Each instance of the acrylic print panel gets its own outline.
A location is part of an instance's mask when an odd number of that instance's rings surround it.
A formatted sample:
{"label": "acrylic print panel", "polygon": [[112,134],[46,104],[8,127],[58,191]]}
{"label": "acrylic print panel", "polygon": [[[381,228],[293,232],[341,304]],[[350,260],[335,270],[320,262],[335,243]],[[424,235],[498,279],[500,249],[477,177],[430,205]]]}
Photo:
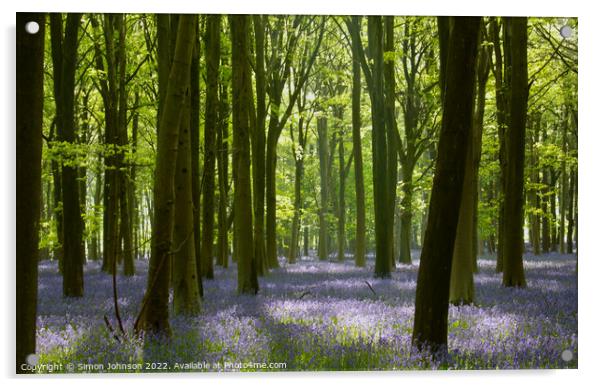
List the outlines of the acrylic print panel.
{"label": "acrylic print panel", "polygon": [[17,14],[17,373],[250,372],[473,369],[578,368],[577,319],[577,132],[578,19],[561,17],[508,17],[160,14]]}

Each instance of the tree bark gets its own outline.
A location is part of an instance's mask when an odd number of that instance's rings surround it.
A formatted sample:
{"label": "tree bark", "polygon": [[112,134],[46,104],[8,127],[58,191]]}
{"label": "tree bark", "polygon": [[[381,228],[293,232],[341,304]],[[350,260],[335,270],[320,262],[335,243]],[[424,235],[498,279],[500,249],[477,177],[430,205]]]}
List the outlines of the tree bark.
{"label": "tree bark", "polygon": [[[198,23],[195,23],[195,39],[192,57],[190,81],[191,85],[190,92],[190,101],[191,106],[190,111],[190,142],[191,164],[191,184],[193,212],[193,227],[195,258],[199,295],[203,297],[201,246],[201,186],[200,161],[200,55],[201,57],[200,33]],[[218,61],[221,54],[218,52]]]}
{"label": "tree bark", "polygon": [[320,173],[320,202],[319,225],[318,256],[321,261],[328,260],[330,240],[329,239],[329,200],[330,194],[329,167],[329,149],[327,129],[327,121],[326,117],[322,116],[317,119],[318,141],[319,167]]}
{"label": "tree bark", "polygon": [[[82,297],[84,289],[83,284],[83,267],[85,259],[83,240],[83,221],[81,213],[78,180],[78,170],[76,166],[63,164],[61,173],[62,187],[64,249],[63,268],[63,294],[67,297]],[[52,14],[51,21],[52,37],[60,39],[60,43],[53,44],[53,58],[56,54],[61,56],[60,65],[55,68],[55,72],[60,72],[59,95],[55,100],[60,107],[56,112],[61,112],[56,122],[60,128],[59,132],[61,140],[71,144],[75,144],[75,122],[74,109],[75,75],[77,58],[78,32],[81,14],[67,14],[64,37],[62,31],[62,18],[60,14]],[[57,48],[60,52],[54,53]]]}
{"label": "tree bark", "polygon": [[215,185],[215,150],[216,134],[218,123],[218,108],[219,104],[218,95],[220,44],[221,15],[208,15],[207,20],[206,58],[207,72],[207,92],[205,110],[204,145],[203,198],[202,229],[201,259],[203,277],[213,278],[213,258]]}
{"label": "tree bark", "polygon": [[[44,51],[46,18],[44,14],[17,13],[16,34],[16,153],[16,285],[16,373],[27,373],[21,367],[26,361],[27,355],[36,353],[36,322],[37,310],[39,243],[39,228],[41,199],[41,171],[44,88]],[[36,22],[39,26],[39,31],[35,34],[29,34],[25,29],[27,22]]]}
{"label": "tree bark", "polygon": [[370,57],[373,62],[371,94],[373,127],[372,132],[373,184],[374,198],[376,255],[375,262],[375,278],[389,278],[391,270],[391,256],[392,252],[391,245],[392,240],[391,235],[392,223],[390,203],[390,187],[387,140],[387,128],[385,116],[385,100],[383,72],[384,63],[383,54],[383,25],[381,16],[368,16],[368,29]]}
{"label": "tree bark", "polygon": [[461,201],[466,156],[473,113],[476,58],[480,18],[476,17],[452,17],[453,26],[449,40],[449,51],[446,59],[445,89],[442,124],[430,202],[427,226],[419,267],[416,294],[416,304],[412,342],[419,350],[428,350],[434,353],[447,350],[448,307],[452,258]]}
{"label": "tree bark", "polygon": [[524,172],[526,119],[528,95],[527,44],[527,18],[512,17],[507,19],[509,28],[510,61],[511,66],[509,123],[506,136],[508,157],[508,173],[504,190],[504,197],[505,203],[504,212],[503,265],[503,286],[522,287],[526,286],[522,256],[524,248],[523,234],[524,206]]}
{"label": "tree bark", "polygon": [[253,215],[251,191],[250,160],[250,120],[249,101],[252,97],[251,83],[248,53],[248,46],[249,24],[247,15],[230,15],[232,42],[232,99],[234,146],[233,152],[237,153],[237,174],[235,182],[234,205],[234,224],[237,239],[237,250],[238,292],[246,294],[257,294],[259,289],[254,258],[253,227]]}
{"label": "tree bark", "polygon": [[161,116],[157,149],[154,189],[153,231],[147,288],[141,314],[140,326],[135,327],[147,332],[163,335],[171,335],[168,316],[170,257],[174,252],[172,246],[172,239],[174,216],[174,177],[176,173],[177,154],[180,124],[183,107],[189,85],[189,75],[194,38],[194,25],[195,17],[191,15],[182,15],[179,20],[174,57],[167,84],[165,100]]}
{"label": "tree bark", "polygon": [[[181,114],[175,176],[175,199],[173,241],[173,245],[175,249],[173,273],[174,295],[174,314],[179,315],[197,315],[200,311],[200,296],[198,274],[195,249],[192,192],[190,133],[190,113],[191,107],[189,90],[188,88]],[[195,26],[199,20],[195,16]]]}
{"label": "tree bark", "polygon": [[[361,134],[361,69],[360,58],[361,42],[357,39],[356,34],[352,34],[352,54],[353,58],[352,67],[353,76],[352,95],[352,126],[353,148],[355,184],[356,219],[355,242],[355,263],[357,267],[365,267],[366,235],[365,194],[364,187],[363,164]],[[359,16],[352,16],[352,22],[356,30],[359,30]]]}
{"label": "tree bark", "polygon": [[265,165],[266,161],[266,136],[265,132],[266,110],[266,85],[265,62],[265,24],[263,15],[253,15],[253,22],[255,41],[255,69],[256,91],[257,106],[256,113],[256,126],[254,129],[252,145],[253,149],[253,156],[252,160],[253,170],[253,197],[254,201],[253,206],[254,218],[254,250],[255,258],[259,275],[264,275],[268,269],[268,264],[266,260],[266,242],[264,229],[265,221],[265,193],[266,171]]}

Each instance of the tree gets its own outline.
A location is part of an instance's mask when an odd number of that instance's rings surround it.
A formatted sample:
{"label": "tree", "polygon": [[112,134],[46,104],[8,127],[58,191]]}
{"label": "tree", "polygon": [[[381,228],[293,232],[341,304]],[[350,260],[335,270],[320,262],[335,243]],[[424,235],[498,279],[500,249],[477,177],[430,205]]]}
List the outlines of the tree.
{"label": "tree", "polygon": [[158,133],[155,179],[153,192],[155,209],[154,214],[152,241],[147,287],[140,315],[135,328],[146,332],[167,335],[171,334],[168,318],[169,282],[169,268],[170,258],[174,251],[172,244],[172,239],[174,216],[174,177],[176,172],[179,132],[184,103],[189,85],[190,66],[194,41],[194,27],[195,17],[191,15],[181,15],[179,19],[174,56],[170,71]]}
{"label": "tree", "polygon": [[[43,103],[44,99],[44,70],[45,14],[17,13],[16,44],[16,152],[17,156],[16,183],[16,304],[16,373],[24,373],[20,366],[26,363],[26,356],[36,352],[36,322],[37,310],[39,243],[39,228],[41,197]],[[26,25],[30,21],[38,24],[39,32],[31,34],[26,31]]]}
{"label": "tree", "polygon": [[318,256],[320,260],[327,260],[329,253],[329,246],[330,242],[329,233],[329,207],[330,185],[329,173],[330,167],[329,145],[327,131],[327,118],[321,115],[317,120],[318,144],[320,179],[320,201],[319,224]]}
{"label": "tree", "polygon": [[236,164],[237,174],[235,181],[234,204],[234,225],[238,240],[237,251],[238,293],[255,294],[259,291],[254,255],[251,187],[250,164],[250,120],[249,101],[252,101],[251,78],[248,54],[248,38],[249,30],[248,15],[231,15],[230,19],[232,39],[232,98],[234,147],[233,151],[236,155],[237,166]]}
{"label": "tree", "polygon": [[458,183],[463,181],[473,110],[478,36],[480,24],[480,17],[453,17],[451,21],[452,25],[448,46],[447,58],[441,58],[445,62],[443,110],[442,126],[439,141],[434,180],[429,207],[427,226],[419,265],[416,294],[414,324],[412,340],[414,346],[421,350],[428,350],[434,353],[447,350],[448,304],[452,258],[462,194],[462,185]]}
{"label": "tree", "polygon": [[[200,296],[198,276],[196,265],[192,193],[191,156],[190,112],[191,106],[190,88],[188,88],[180,118],[180,124],[175,175],[175,198],[173,244],[175,247],[173,273],[174,297],[174,314],[179,315],[194,315],[200,312]],[[199,18],[195,18],[195,27]]]}
{"label": "tree", "polygon": [[[356,225],[355,258],[356,266],[365,267],[366,233],[365,198],[364,188],[363,165],[361,138],[361,67],[360,61],[361,49],[361,44],[356,35],[352,35],[352,68],[353,74],[352,97],[352,128],[354,169],[355,177]],[[359,16],[352,16],[351,22],[355,30],[359,30]]]}
{"label": "tree", "polygon": [[203,297],[202,272],[201,241],[201,189],[200,162],[200,61],[201,55],[199,23],[195,23],[195,40],[192,57],[190,81],[190,142],[191,164],[191,185],[193,212],[193,230],[195,257],[199,295]]}
{"label": "tree", "polygon": [[385,100],[383,72],[384,63],[383,54],[383,24],[380,16],[368,16],[368,32],[370,55],[373,66],[371,70],[372,81],[370,88],[373,129],[372,134],[373,182],[374,196],[376,245],[375,276],[381,278],[390,278],[392,256],[392,222],[390,200],[390,183],[388,158],[390,154],[388,150],[387,135]]}
{"label": "tree", "polygon": [[266,257],[266,242],[264,229],[265,219],[265,189],[266,173],[265,168],[266,158],[266,140],[265,123],[267,114],[266,101],[265,42],[265,20],[266,16],[260,15],[253,15],[253,23],[255,42],[255,68],[256,96],[257,104],[255,126],[253,133],[251,142],[252,146],[253,192],[254,240],[255,245],[254,250],[255,258],[257,265],[258,274],[263,275],[268,269],[268,263]]}
{"label": "tree", "polygon": [[[475,160],[475,154],[480,154],[480,137],[482,133],[482,125],[488,69],[489,54],[487,50],[487,45],[481,42],[478,52],[477,63],[477,99],[470,130],[470,139],[467,150],[464,179],[462,185],[462,196],[453,254],[450,287],[450,303],[457,305],[474,303],[474,285],[473,274],[477,251],[473,248],[476,237],[475,228],[475,214],[478,208],[475,198],[477,192],[478,164]],[[481,23],[481,30],[485,30],[484,23]]]}
{"label": "tree", "polygon": [[204,277],[213,278],[213,251],[215,207],[214,209],[215,195],[216,135],[218,124],[218,109],[219,103],[218,94],[220,48],[221,15],[208,15],[207,20],[206,57],[207,75],[206,83],[207,91],[205,109],[204,146],[203,192],[202,194],[203,200],[201,256],[201,272]]}
{"label": "tree", "polygon": [[[73,13],[67,15],[64,36],[62,14],[51,14],[51,40],[55,85],[54,89],[57,117],[57,126],[60,140],[70,144],[75,144],[75,120],[74,109],[75,75],[77,58],[78,34],[81,14]],[[82,297],[84,290],[83,266],[85,259],[83,240],[83,229],[84,225],[81,213],[78,177],[78,171],[75,160],[63,160],[61,175],[62,186],[63,222],[63,237],[64,241],[63,252],[63,294],[67,297]]]}
{"label": "tree", "polygon": [[523,236],[524,182],[525,138],[528,92],[527,47],[527,18],[512,17],[507,19],[510,51],[509,61],[511,70],[510,77],[509,121],[508,132],[506,136],[508,171],[504,188],[505,205],[504,210],[503,265],[503,284],[507,286],[526,287],[522,257],[524,246]]}

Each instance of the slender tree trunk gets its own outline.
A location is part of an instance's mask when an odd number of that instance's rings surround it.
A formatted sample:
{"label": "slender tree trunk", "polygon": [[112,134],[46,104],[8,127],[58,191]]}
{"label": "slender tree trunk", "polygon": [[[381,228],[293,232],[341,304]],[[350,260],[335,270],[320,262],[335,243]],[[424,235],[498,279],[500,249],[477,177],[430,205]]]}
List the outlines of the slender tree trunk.
{"label": "slender tree trunk", "polygon": [[402,165],[402,177],[403,183],[402,187],[403,197],[401,201],[400,229],[399,258],[399,262],[405,264],[412,264],[411,257],[411,234],[413,219],[412,205],[414,188],[412,180],[414,166],[409,164],[409,162],[404,162]]}
{"label": "slender tree trunk", "polygon": [[574,201],[576,197],[575,194],[575,178],[576,174],[575,169],[571,167],[570,172],[569,179],[570,181],[568,189],[567,218],[567,227],[566,246],[566,250],[567,254],[573,254],[573,245],[574,219]]}
{"label": "slender tree trunk", "polygon": [[452,17],[453,26],[449,40],[449,51],[446,59],[445,90],[442,124],[429,210],[427,227],[419,267],[416,294],[416,304],[412,342],[419,349],[427,349],[434,352],[447,350],[448,307],[452,259],[462,195],[462,186],[457,182],[464,181],[464,171],[466,163],[466,156],[473,113],[475,74],[480,17]]}
{"label": "slender tree trunk", "polygon": [[525,287],[526,283],[524,273],[522,256],[524,248],[523,234],[524,204],[524,171],[525,149],[525,137],[528,91],[527,48],[527,18],[512,17],[508,19],[511,61],[510,106],[510,114],[507,137],[508,167],[508,175],[506,179],[505,192],[503,254],[503,286]]}
{"label": "slender tree trunk", "polygon": [[[20,367],[26,363],[27,355],[36,353],[36,325],[38,284],[39,238],[39,223],[40,219],[42,170],[41,166],[44,92],[44,50],[46,18],[44,14],[17,13],[16,34],[16,124],[16,165],[16,295],[16,373],[27,373]],[[40,27],[38,33],[30,34],[24,28],[28,22],[36,22]]]}
{"label": "slender tree trunk", "polygon": [[493,68],[493,72],[495,77],[496,97],[496,117],[498,128],[498,137],[500,145],[499,151],[500,171],[500,185],[502,188],[499,199],[497,255],[496,272],[502,272],[503,268],[503,250],[504,227],[505,199],[503,189],[506,185],[507,165],[506,136],[506,132],[508,124],[508,99],[507,95],[508,91],[507,79],[505,79],[504,74],[506,70],[505,65],[509,55],[506,51],[506,42],[504,45],[504,51],[505,55],[502,58],[502,49],[499,37],[500,35],[500,27],[496,17],[490,18],[490,35],[494,46],[495,60]]}
{"label": "slender tree trunk", "polygon": [[63,225],[62,204],[61,200],[62,196],[60,168],[58,163],[55,159],[51,160],[51,164],[53,183],[53,205],[54,207],[53,212],[56,224],[57,241],[58,243],[54,250],[54,256],[58,262],[59,273],[63,273],[63,259],[64,255],[63,252],[64,248],[63,229]]}
{"label": "slender tree trunk", "polygon": [[254,249],[255,259],[257,263],[258,275],[264,275],[267,271],[268,265],[266,261],[266,242],[264,230],[265,218],[265,194],[266,170],[265,166],[266,160],[266,136],[265,132],[266,110],[266,86],[265,63],[265,27],[264,20],[265,16],[259,15],[253,15],[253,23],[255,39],[255,69],[256,91],[257,107],[256,116],[256,126],[254,130],[252,143],[253,149],[253,159],[252,157],[253,171],[254,227],[254,241],[255,245]]}
{"label": "slender tree trunk", "polygon": [[293,130],[291,128],[291,135],[293,142],[293,147],[292,151],[295,156],[295,171],[294,194],[294,212],[291,235],[291,242],[289,252],[288,262],[292,264],[296,262],[296,259],[299,253],[300,216],[301,218],[302,204],[301,187],[304,174],[304,168],[305,136],[306,130],[304,130],[305,121],[302,115],[298,120],[297,141],[297,145],[295,145]]}
{"label": "slender tree trunk", "polygon": [[566,253],[566,240],[565,236],[566,226],[565,228],[566,220],[566,210],[571,204],[567,205],[567,200],[568,178],[566,162],[565,160],[567,155],[567,146],[568,140],[567,136],[569,115],[567,106],[565,109],[565,117],[562,126],[562,152],[564,157],[561,162],[560,193],[559,200],[560,214],[559,235],[560,253],[562,254]]}
{"label": "slender tree trunk", "polygon": [[[478,230],[478,205],[480,198],[480,188],[479,169],[480,165],[482,148],[483,126],[486,99],[487,83],[489,78],[491,57],[490,46],[480,45],[477,60],[477,77],[476,104],[473,119],[472,133],[473,159],[473,180],[472,185],[473,195],[473,218],[472,222],[473,240],[473,272],[478,273],[478,254],[483,252],[483,245],[484,241],[480,236]],[[485,23],[481,22],[481,37],[486,37]]]}
{"label": "slender tree trunk", "polygon": [[[187,93],[181,114],[175,176],[175,199],[173,241],[174,255],[173,277],[174,291],[174,314],[179,315],[197,315],[200,311],[200,296],[199,287],[198,272],[196,265],[193,212],[190,137],[190,95]],[[195,16],[195,28],[199,18]]]}
{"label": "slender tree trunk", "polygon": [[254,258],[253,227],[253,215],[251,191],[250,160],[250,120],[249,101],[252,97],[250,68],[248,54],[249,17],[245,15],[230,15],[232,42],[232,65],[233,119],[234,151],[237,155],[237,176],[235,181],[234,206],[235,215],[234,220],[237,239],[237,249],[238,293],[257,294],[259,289]]}
{"label": "slender tree trunk", "polygon": [[279,133],[277,128],[279,124],[278,112],[280,105],[280,99],[277,97],[272,97],[271,104],[273,105],[270,110],[270,117],[266,148],[266,215],[266,257],[269,268],[276,268],[279,266],[277,257],[276,230],[276,161],[277,163],[276,151]]}
{"label": "slender tree trunk", "polygon": [[153,229],[147,288],[141,314],[140,326],[135,327],[145,331],[165,335],[170,335],[170,327],[168,319],[169,283],[169,269],[170,257],[173,253],[172,238],[174,216],[174,177],[176,173],[176,165],[180,123],[184,103],[189,85],[189,75],[194,38],[195,15],[180,15],[174,57],[169,76],[158,137],[154,189]]}
{"label": "slender tree trunk", "polygon": [[201,253],[202,275],[207,278],[213,278],[213,253],[214,225],[215,171],[215,150],[216,134],[218,123],[218,108],[219,104],[218,95],[220,45],[221,15],[208,15],[207,21],[206,61],[207,69],[207,92],[205,110],[204,149],[203,192],[202,234]]}
{"label": "slender tree trunk", "polygon": [[389,166],[388,161],[387,140],[387,129],[385,115],[384,85],[383,72],[384,63],[383,56],[383,25],[381,16],[368,16],[369,49],[373,61],[372,80],[373,84],[371,90],[373,128],[372,133],[373,183],[374,198],[376,251],[375,268],[375,277],[382,278],[389,278],[391,270],[391,253],[392,255],[390,230],[393,226],[391,216],[390,199],[390,181],[388,171]]}
{"label": "slender tree trunk", "polygon": [[329,178],[329,149],[327,129],[327,118],[323,116],[318,118],[317,124],[318,130],[318,146],[320,177],[320,201],[319,224],[318,256],[320,260],[327,260],[329,253],[329,223],[328,219],[329,209],[330,185]]}
{"label": "slender tree trunk", "polygon": [[[364,186],[363,165],[361,135],[361,76],[360,57],[361,42],[357,40],[355,34],[352,34],[352,48],[353,62],[352,66],[353,74],[352,99],[352,127],[353,147],[355,186],[356,218],[355,243],[355,263],[357,267],[365,267],[366,234],[365,195]],[[352,16],[352,22],[359,31],[359,16]]]}
{"label": "slender tree trunk", "polygon": [[[67,297],[83,297],[83,266],[85,258],[83,244],[83,221],[81,213],[77,166],[63,165],[61,175],[62,187],[64,247],[63,278],[63,294]],[[62,37],[62,16],[55,14],[51,17],[51,29],[53,29],[53,36],[61,38],[60,49],[60,66],[55,68],[55,72],[60,72],[60,80],[59,89],[60,97],[55,99],[60,106],[60,116],[57,122],[60,128],[61,140],[68,143],[75,143],[75,125],[74,108],[75,74],[77,58],[78,33],[81,14],[68,14],[65,26],[65,33]],[[53,44],[53,51],[57,48],[57,44]]]}
{"label": "slender tree trunk", "polygon": [[338,170],[339,174],[338,201],[337,245],[337,259],[339,262],[343,262],[345,258],[345,253],[346,239],[345,235],[346,215],[345,190],[346,173],[345,168],[345,162],[344,135],[341,123],[343,119],[343,111],[342,107],[338,106],[335,108],[337,124],[339,126],[337,146],[338,148]]}
{"label": "slender tree trunk", "polygon": [[[199,295],[203,297],[202,276],[201,237],[201,185],[200,162],[200,55],[200,35],[198,23],[195,24],[195,39],[192,57],[190,83],[191,81],[190,94],[191,98],[190,121],[190,141],[191,163],[191,177],[192,181],[191,186],[193,210],[193,226],[195,257]],[[218,62],[220,54],[218,51]]]}
{"label": "slender tree trunk", "polygon": [[[397,125],[395,113],[395,64],[393,59],[389,58],[383,63],[384,87],[384,96],[387,146],[387,170],[388,208],[387,212],[388,216],[388,231],[390,261],[393,269],[395,268],[394,245],[394,223],[397,181],[397,151],[398,147],[396,141],[399,135]],[[394,16],[386,16],[384,19],[384,50],[387,52],[395,52],[394,20]]]}
{"label": "slender tree trunk", "polygon": [[220,124],[218,128],[217,138],[218,150],[217,160],[219,173],[218,180],[219,189],[218,212],[218,249],[217,260],[222,267],[227,268],[229,263],[228,254],[228,229],[227,214],[228,192],[228,144],[227,140],[228,136],[228,123],[229,113],[228,100],[226,92],[227,88],[222,86],[220,96]]}

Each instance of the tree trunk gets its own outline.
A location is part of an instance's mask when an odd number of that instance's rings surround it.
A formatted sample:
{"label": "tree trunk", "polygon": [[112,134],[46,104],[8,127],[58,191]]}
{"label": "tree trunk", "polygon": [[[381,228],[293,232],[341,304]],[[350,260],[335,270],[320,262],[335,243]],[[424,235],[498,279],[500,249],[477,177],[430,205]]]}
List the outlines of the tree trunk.
{"label": "tree trunk", "polygon": [[237,174],[235,182],[234,205],[235,214],[234,219],[237,241],[238,292],[246,294],[257,294],[259,289],[254,258],[253,227],[253,215],[251,191],[250,160],[250,121],[249,100],[252,99],[251,78],[248,54],[249,17],[245,15],[230,15],[232,42],[232,88],[233,98],[232,105],[233,117],[234,151],[237,156]]}
{"label": "tree trunk", "polygon": [[[355,184],[356,219],[355,242],[355,263],[357,267],[365,267],[366,235],[365,196],[364,187],[363,164],[362,152],[361,133],[361,78],[360,57],[361,42],[357,40],[355,34],[352,34],[352,48],[353,62],[352,66],[353,74],[352,99],[352,126],[353,148]],[[359,16],[352,16],[352,22],[359,31]]]}
{"label": "tree trunk", "polygon": [[475,74],[480,17],[452,17],[453,26],[449,40],[449,51],[446,59],[445,90],[442,124],[430,202],[427,227],[419,267],[416,294],[416,304],[412,342],[419,349],[435,352],[447,350],[448,307],[452,258],[462,196],[462,184],[466,160],[466,156],[473,113]]}
{"label": "tree trunk", "polygon": [[218,180],[219,191],[218,210],[218,244],[217,261],[222,267],[227,268],[229,263],[228,252],[228,228],[227,214],[228,192],[228,162],[229,158],[228,153],[228,126],[229,110],[227,92],[227,88],[223,84],[220,89],[220,104],[219,108],[220,118],[220,124],[218,128],[217,138],[218,150],[217,160],[219,173]]}
{"label": "tree trunk", "polygon": [[[64,251],[63,268],[63,294],[67,297],[83,297],[83,266],[85,258],[83,242],[83,221],[81,212],[78,182],[78,168],[71,165],[63,165],[61,174],[62,186]],[[75,75],[77,58],[78,32],[81,14],[68,14],[65,27],[64,38],[62,31],[62,18],[60,14],[53,14],[51,18],[51,26],[53,38],[59,38],[62,42],[53,44],[53,56],[60,55],[60,66],[55,67],[55,72],[60,72],[60,76],[54,80],[60,79],[59,88],[59,97],[55,97],[55,101],[62,106],[56,110],[61,113],[57,121],[61,140],[71,144],[75,143],[75,122],[74,109]],[[55,54],[54,50],[60,47],[60,51]]]}
{"label": "tree trunk", "polygon": [[317,120],[318,136],[318,149],[319,159],[320,181],[320,201],[319,224],[318,256],[320,260],[327,260],[329,253],[329,200],[330,194],[329,169],[329,149],[327,129],[327,121],[326,117],[322,116]]}
{"label": "tree trunk", "polygon": [[[36,319],[37,311],[39,244],[39,228],[41,199],[41,171],[44,88],[44,50],[46,18],[44,14],[17,13],[16,34],[16,152],[16,273],[16,373],[27,373],[20,367],[26,363],[27,355],[36,353]],[[39,32],[30,35],[25,28],[27,22],[36,22],[39,26]]]}
{"label": "tree trunk", "polygon": [[401,201],[400,230],[399,257],[399,262],[405,264],[412,264],[411,257],[411,234],[413,219],[412,205],[414,188],[412,182],[413,171],[414,167],[407,162],[402,163],[402,177],[403,183],[402,188],[403,196]]}
{"label": "tree trunk", "polygon": [[168,318],[169,284],[169,269],[170,257],[174,252],[172,246],[172,236],[174,220],[174,177],[176,173],[176,165],[180,123],[184,104],[189,84],[189,75],[194,38],[194,29],[195,15],[182,15],[179,19],[175,51],[167,85],[165,100],[161,116],[157,149],[154,189],[153,231],[147,288],[144,301],[139,328],[145,331],[165,335],[171,335]]}
{"label": "tree trunk", "polygon": [[[399,135],[397,126],[395,110],[395,63],[392,58],[388,58],[383,64],[385,117],[386,127],[387,157],[387,172],[388,208],[387,212],[388,216],[388,241],[391,266],[395,269],[394,244],[394,223],[397,181],[397,151],[398,147],[396,141]],[[394,20],[394,16],[386,16],[384,19],[384,51],[389,52],[395,52]]]}
{"label": "tree trunk", "polygon": [[207,92],[205,110],[204,145],[203,196],[202,231],[201,255],[202,275],[207,278],[213,278],[213,253],[214,225],[215,171],[215,150],[216,134],[218,123],[218,108],[219,104],[218,95],[220,45],[221,15],[208,15],[207,21],[206,61],[207,69]]}
{"label": "tree trunk", "polygon": [[575,169],[571,167],[569,179],[570,181],[568,189],[567,218],[567,227],[566,246],[566,250],[567,254],[573,254],[573,241],[574,223],[575,225],[574,216],[574,201],[576,197],[575,192],[575,178],[576,174]]}
{"label": "tree trunk", "polygon": [[271,102],[272,106],[270,110],[270,117],[266,148],[266,215],[266,260],[270,268],[276,268],[279,266],[277,257],[276,232],[276,164],[277,160],[276,151],[279,133],[277,128],[279,119],[277,113],[279,109],[280,100],[276,97],[271,97]]}
{"label": "tree trunk", "polygon": [[343,111],[342,107],[338,106],[335,109],[335,116],[338,127],[339,125],[338,136],[338,170],[339,174],[338,201],[337,209],[338,207],[337,240],[337,259],[339,262],[343,262],[345,258],[345,253],[346,239],[345,235],[346,215],[345,192],[345,182],[346,178],[345,163],[344,136],[342,124],[343,118]]}
{"label": "tree trunk", "polygon": [[[181,113],[179,135],[177,150],[177,160],[175,173],[175,200],[173,237],[174,259],[173,275],[174,293],[174,314],[179,315],[197,315],[200,311],[200,298],[198,272],[196,265],[196,259],[194,233],[191,164],[190,133],[190,95],[186,94],[184,105]],[[195,27],[198,20],[195,16]]]}
{"label": "tree trunk", "polygon": [[375,278],[389,278],[391,270],[391,256],[392,252],[391,245],[392,240],[390,233],[393,226],[390,211],[390,184],[388,170],[389,166],[388,161],[387,140],[387,128],[385,116],[384,83],[383,74],[384,61],[383,56],[383,25],[381,16],[368,16],[368,28],[370,57],[373,62],[371,94],[371,105],[373,126],[372,131],[373,184],[374,198],[376,255],[375,262]]}
{"label": "tree trunk", "polygon": [[266,160],[266,136],[265,132],[266,110],[266,94],[265,55],[265,27],[264,20],[265,16],[259,15],[253,15],[253,23],[255,38],[255,69],[256,91],[257,107],[256,116],[256,126],[254,129],[252,145],[253,149],[253,159],[252,157],[253,170],[254,244],[255,242],[254,250],[255,258],[259,275],[264,275],[268,269],[268,265],[266,261],[266,242],[264,230],[265,218],[265,194],[266,170],[265,166]]}
{"label": "tree trunk", "polygon": [[[304,117],[301,115],[298,121],[297,136],[297,146],[295,143],[293,131],[291,127],[291,138],[293,146],[292,150],[295,157],[295,171],[294,194],[294,213],[291,234],[291,242],[289,252],[288,262],[292,264],[296,262],[296,259],[299,253],[300,216],[301,218],[302,204],[301,187],[304,174],[304,163],[306,139],[306,135],[307,129],[304,130],[304,125],[309,126],[305,122]],[[303,110],[300,104],[299,105],[299,110]]]}
{"label": "tree trunk", "polygon": [[506,49],[507,43],[504,44],[504,55],[502,58],[502,49],[499,38],[500,34],[500,27],[496,17],[490,18],[490,35],[493,43],[495,56],[495,63],[492,59],[496,91],[496,117],[498,128],[498,138],[500,145],[499,151],[500,171],[500,184],[502,191],[499,198],[497,255],[496,272],[502,272],[503,268],[503,249],[504,227],[505,199],[503,191],[506,184],[507,166],[506,133],[508,122],[508,98],[507,94],[508,90],[507,79],[503,76],[507,70],[505,63],[508,60],[509,54]]}
{"label": "tree trunk", "polygon": [[[195,23],[195,39],[192,57],[190,81],[190,98],[191,103],[190,114],[190,142],[191,164],[191,184],[193,212],[193,224],[194,244],[195,258],[199,295],[203,297],[202,274],[201,243],[201,185],[200,162],[200,58],[201,54],[200,35],[198,23]],[[221,54],[218,52],[218,61]]]}
{"label": "tree trunk", "polygon": [[523,234],[524,186],[525,137],[528,91],[527,46],[527,18],[512,17],[508,19],[511,69],[510,92],[510,113],[508,131],[506,136],[508,157],[508,173],[504,190],[505,204],[504,208],[503,269],[503,286],[526,287],[522,256],[524,248]]}

